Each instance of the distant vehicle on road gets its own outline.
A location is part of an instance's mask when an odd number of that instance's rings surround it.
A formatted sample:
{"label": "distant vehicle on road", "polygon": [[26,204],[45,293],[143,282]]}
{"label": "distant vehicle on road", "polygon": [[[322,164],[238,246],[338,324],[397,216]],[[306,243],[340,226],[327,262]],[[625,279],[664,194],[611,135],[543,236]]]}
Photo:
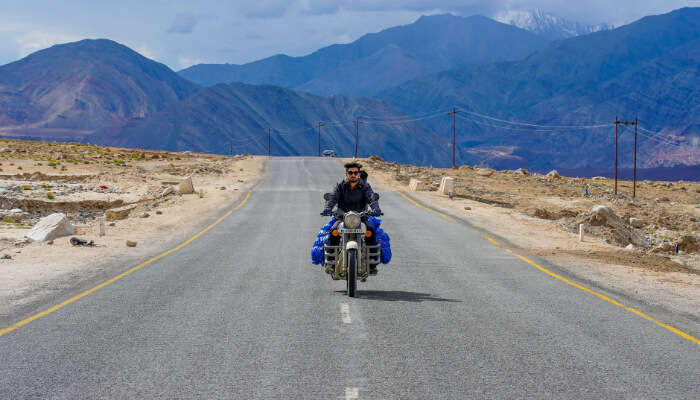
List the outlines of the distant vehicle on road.
{"label": "distant vehicle on road", "polygon": [[328,150],[324,150],[322,154],[323,154],[324,157],[336,157],[334,150],[326,149]]}

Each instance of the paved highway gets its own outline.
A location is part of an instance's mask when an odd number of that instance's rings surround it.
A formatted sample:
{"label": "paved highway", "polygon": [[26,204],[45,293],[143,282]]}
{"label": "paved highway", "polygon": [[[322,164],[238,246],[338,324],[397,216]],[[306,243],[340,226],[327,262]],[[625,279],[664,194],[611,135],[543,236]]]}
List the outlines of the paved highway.
{"label": "paved highway", "polygon": [[[0,336],[0,399],[48,398],[65,399],[101,398],[376,399],[551,398],[651,398],[696,399],[700,397],[700,345],[625,308],[550,275],[492,243],[467,224],[423,209],[396,193],[382,193],[381,205],[386,214],[384,226],[391,236],[394,259],[389,266],[380,266],[379,276],[360,284],[358,298],[345,297],[343,281],[333,281],[309,260],[309,248],[325,219],[320,217],[321,197],[342,175],[342,169],[332,159],[271,158],[268,176],[242,207],[190,244],[77,300]],[[581,284],[698,338],[697,324],[580,282]],[[542,267],[561,275],[556,268],[535,260]],[[12,323],[30,315],[15,315]]]}

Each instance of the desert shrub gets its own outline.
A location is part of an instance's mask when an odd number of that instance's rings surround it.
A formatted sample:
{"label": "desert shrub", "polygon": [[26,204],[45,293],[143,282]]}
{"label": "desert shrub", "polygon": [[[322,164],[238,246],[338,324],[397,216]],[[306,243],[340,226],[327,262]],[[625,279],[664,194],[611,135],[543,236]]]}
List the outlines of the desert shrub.
{"label": "desert shrub", "polygon": [[31,190],[31,186],[29,185],[24,185],[23,188],[23,190]]}
{"label": "desert shrub", "polygon": [[47,198],[51,200],[55,199],[55,195],[53,193],[49,192],[47,192],[46,195]]}

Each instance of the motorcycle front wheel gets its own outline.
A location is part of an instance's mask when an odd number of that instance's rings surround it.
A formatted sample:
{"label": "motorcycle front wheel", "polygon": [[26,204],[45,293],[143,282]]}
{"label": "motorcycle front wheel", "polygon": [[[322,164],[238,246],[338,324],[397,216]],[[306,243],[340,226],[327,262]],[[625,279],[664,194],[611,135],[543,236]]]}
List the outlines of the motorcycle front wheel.
{"label": "motorcycle front wheel", "polygon": [[355,297],[356,288],[357,284],[357,249],[349,249],[348,252],[347,281],[347,295],[350,297]]}

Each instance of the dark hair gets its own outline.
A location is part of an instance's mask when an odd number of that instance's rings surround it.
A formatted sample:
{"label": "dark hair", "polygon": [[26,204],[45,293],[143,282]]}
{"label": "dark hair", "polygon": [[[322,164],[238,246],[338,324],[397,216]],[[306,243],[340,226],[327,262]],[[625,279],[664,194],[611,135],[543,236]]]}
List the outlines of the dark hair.
{"label": "dark hair", "polygon": [[356,162],[349,162],[344,165],[346,171],[351,168],[356,168],[361,171],[362,165]]}

